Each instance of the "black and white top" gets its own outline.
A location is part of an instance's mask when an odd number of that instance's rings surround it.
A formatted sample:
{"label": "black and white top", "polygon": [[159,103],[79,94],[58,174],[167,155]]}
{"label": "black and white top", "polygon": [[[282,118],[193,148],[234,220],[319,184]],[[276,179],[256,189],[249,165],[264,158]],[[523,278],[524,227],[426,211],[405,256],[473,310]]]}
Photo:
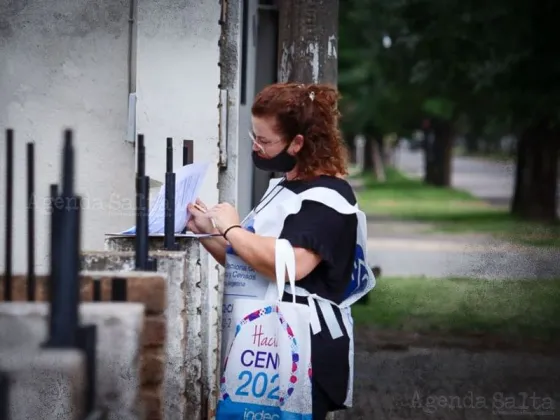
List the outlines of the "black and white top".
{"label": "black and white top", "polygon": [[[357,238],[357,218],[355,214],[344,215],[325,205],[315,201],[304,201],[299,212],[287,217],[279,237],[288,240],[293,246],[311,250],[321,257],[321,262],[309,275],[297,282],[298,286],[338,304],[343,300],[345,291],[351,279]],[[349,338],[345,331],[343,337],[333,339],[320,311],[318,311],[322,331],[312,335],[312,350],[313,386],[320,386],[335,406],[342,408],[346,398],[349,372]],[[356,205],[356,198],[350,185],[343,179],[330,176],[321,176],[312,180],[306,181],[297,180],[291,181],[284,180],[280,185],[298,195],[309,188],[321,187],[331,189],[337,192],[352,205]],[[342,316],[340,310],[336,308],[335,313],[339,323],[342,324]],[[307,305],[307,298],[297,296],[295,301]],[[292,296],[285,292],[283,300],[291,302]]]}

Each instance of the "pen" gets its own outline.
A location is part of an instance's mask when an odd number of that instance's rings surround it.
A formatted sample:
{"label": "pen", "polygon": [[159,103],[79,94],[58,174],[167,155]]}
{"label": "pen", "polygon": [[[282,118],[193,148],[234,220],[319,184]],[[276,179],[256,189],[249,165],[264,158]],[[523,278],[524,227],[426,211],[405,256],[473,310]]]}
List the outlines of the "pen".
{"label": "pen", "polygon": [[193,206],[194,207],[198,210],[202,212],[202,213],[206,213],[206,210],[199,205],[200,204],[194,203]]}

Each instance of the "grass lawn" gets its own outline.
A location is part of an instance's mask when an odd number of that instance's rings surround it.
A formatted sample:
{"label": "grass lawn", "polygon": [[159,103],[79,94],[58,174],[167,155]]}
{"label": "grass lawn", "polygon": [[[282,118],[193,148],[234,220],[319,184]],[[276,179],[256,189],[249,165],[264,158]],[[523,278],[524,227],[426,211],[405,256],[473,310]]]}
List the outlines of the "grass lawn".
{"label": "grass lawn", "polygon": [[394,168],[388,168],[386,182],[381,183],[370,177],[364,178],[365,188],[357,192],[361,209],[367,214],[372,215],[390,216],[399,219],[405,219],[433,223],[437,231],[454,232],[476,232],[493,234],[501,236],[505,239],[530,245],[545,246],[560,246],[560,223],[552,225],[517,220],[509,214],[508,210],[494,207],[474,197],[470,193],[449,188],[442,188],[430,186],[417,179],[410,179]]}
{"label": "grass lawn", "polygon": [[356,324],[383,329],[423,333],[447,333],[454,334],[489,333],[506,337],[549,340],[560,335],[560,280],[521,280],[493,281],[473,279],[436,279],[417,277],[407,278],[381,277],[372,291],[367,305],[354,305],[351,310]]}

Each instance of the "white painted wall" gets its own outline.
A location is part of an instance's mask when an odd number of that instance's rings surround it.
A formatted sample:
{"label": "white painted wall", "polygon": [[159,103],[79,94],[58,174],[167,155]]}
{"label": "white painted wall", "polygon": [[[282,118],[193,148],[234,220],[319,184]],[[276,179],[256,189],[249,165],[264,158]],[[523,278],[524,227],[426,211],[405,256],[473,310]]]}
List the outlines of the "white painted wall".
{"label": "white painted wall", "polygon": [[147,175],[160,182],[164,182],[165,170],[166,137],[174,138],[174,169],[182,166],[182,145],[184,139],[194,139],[194,162],[207,161],[212,163],[202,188],[201,197],[208,205],[216,204],[218,199],[218,124],[219,114],[218,110],[220,70],[218,66],[220,27],[218,23],[220,15],[220,5],[218,1],[176,0],[164,0],[156,2],[149,0],[138,0],[137,81],[137,132],[145,134]]}
{"label": "white painted wall", "polygon": [[[34,140],[36,144],[36,179],[38,203],[46,202],[50,183],[58,183],[61,165],[62,130],[68,126],[75,129],[77,190],[85,199],[82,222],[82,250],[104,249],[104,233],[120,231],[133,225],[135,154],[134,145],[126,142],[128,102],[128,27],[129,0],[29,0],[25,2],[0,2],[0,169],[0,197],[5,197],[5,127],[16,129],[16,156],[14,256],[14,271],[22,273],[26,268],[25,169],[25,142]],[[137,132],[145,134],[147,175],[158,181],[164,181],[166,136],[175,139],[175,169],[182,164],[182,139],[194,139],[194,160],[211,162],[200,197],[211,205],[218,201],[218,112],[220,73],[219,66],[220,2],[192,0],[138,0],[136,52]],[[49,218],[44,204],[37,209],[37,268],[42,274],[48,270]],[[4,233],[5,199],[0,200],[0,271],[4,269]]]}
{"label": "white painted wall", "polygon": [[25,155],[25,142],[36,141],[36,187],[38,208],[36,214],[37,266],[40,273],[48,269],[48,244],[49,222],[45,200],[49,193],[49,184],[60,182],[62,140],[62,131],[66,126],[75,129],[76,161],[76,189],[85,199],[82,215],[82,244],[85,249],[103,249],[103,232],[117,230],[133,222],[133,215],[117,209],[119,203],[133,202],[134,184],[134,148],[125,142],[128,86],[127,71],[128,31],[128,2],[123,0],[99,0],[94,3],[86,0],[31,0],[24,2],[0,2],[0,130],[0,219],[2,223],[0,233],[0,273],[4,268],[5,166],[5,128],[14,127],[16,136],[15,189],[14,271],[22,273],[26,268]]}

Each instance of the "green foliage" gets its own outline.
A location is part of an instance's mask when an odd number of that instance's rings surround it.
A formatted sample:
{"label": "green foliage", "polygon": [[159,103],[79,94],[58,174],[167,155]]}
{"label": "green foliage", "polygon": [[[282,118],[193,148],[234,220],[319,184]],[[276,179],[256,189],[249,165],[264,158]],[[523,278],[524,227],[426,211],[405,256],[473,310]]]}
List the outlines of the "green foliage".
{"label": "green foliage", "polygon": [[[560,59],[555,42],[560,12],[560,2],[556,0],[470,0],[346,0],[340,4],[340,44],[339,48],[340,88],[345,98],[342,106],[345,116],[345,124],[353,126],[355,130],[366,131],[371,128],[383,131],[403,131],[418,126],[423,117],[432,116],[455,121],[458,117],[467,115],[474,125],[496,133],[520,129],[539,119],[557,119],[560,115],[560,84],[556,81],[560,70]],[[382,40],[385,35],[391,36],[392,44],[390,48],[383,48]]]}
{"label": "green foliage", "polygon": [[383,183],[371,177],[364,177],[364,187],[357,192],[360,208],[369,215],[389,217],[416,222],[427,223],[425,234],[436,232],[457,233],[478,233],[491,235],[498,239],[511,243],[552,248],[560,248],[560,223],[551,223],[524,221],[510,214],[507,210],[492,206],[464,191],[455,189],[430,186],[418,179],[410,179],[394,168],[387,168],[386,179]]}
{"label": "green foliage", "polygon": [[557,303],[560,298],[560,279],[552,280],[486,280],[463,278],[389,278],[381,277],[372,292],[368,306],[354,305],[352,314],[357,325],[366,325],[378,328],[423,333],[444,333],[462,334],[485,333],[519,339],[535,338],[549,340],[553,340],[560,332],[557,320],[560,315],[560,307]]}

